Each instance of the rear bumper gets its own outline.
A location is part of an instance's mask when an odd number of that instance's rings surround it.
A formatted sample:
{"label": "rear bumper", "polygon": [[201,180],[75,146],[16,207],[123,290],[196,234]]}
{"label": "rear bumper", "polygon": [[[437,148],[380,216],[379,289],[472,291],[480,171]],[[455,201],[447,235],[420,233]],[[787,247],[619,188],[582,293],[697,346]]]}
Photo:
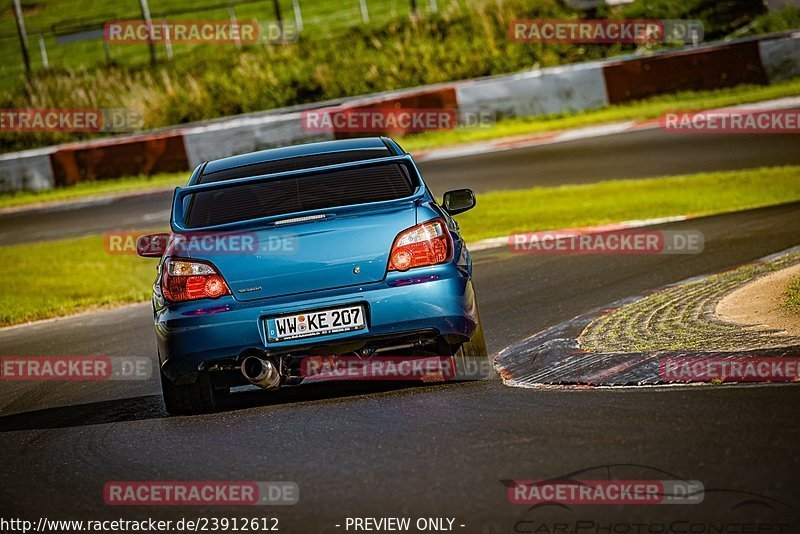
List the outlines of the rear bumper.
{"label": "rear bumper", "polygon": [[[382,282],[311,293],[244,302],[228,296],[216,300],[174,304],[156,311],[155,320],[158,347],[163,371],[172,380],[195,373],[211,363],[234,359],[246,351],[258,350],[275,356],[317,353],[336,354],[353,351],[377,340],[407,339],[411,335],[423,333],[461,342],[470,339],[477,325],[477,309],[472,282],[468,275],[453,263],[406,272],[392,273]],[[364,330],[279,342],[268,342],[264,326],[265,318],[284,314],[359,303],[365,305],[367,326]]]}

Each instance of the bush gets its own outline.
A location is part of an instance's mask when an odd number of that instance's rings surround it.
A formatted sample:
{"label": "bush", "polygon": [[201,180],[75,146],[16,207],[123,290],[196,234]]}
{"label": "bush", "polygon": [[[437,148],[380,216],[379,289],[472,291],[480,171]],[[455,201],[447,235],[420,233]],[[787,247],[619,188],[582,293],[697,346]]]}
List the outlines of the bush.
{"label": "bush", "polygon": [[[290,105],[435,83],[603,58],[635,49],[633,45],[522,44],[507,39],[508,26],[513,20],[536,18],[575,18],[584,16],[556,0],[475,0],[440,2],[441,12],[415,20],[403,17],[378,27],[353,27],[338,35],[306,34],[297,43],[275,46],[253,45],[240,50],[204,44],[153,68],[147,64],[98,66],[76,70],[60,70],[38,75],[27,90],[24,86],[0,92],[0,108],[86,108],[103,107],[135,109],[144,116],[144,129],[148,129]],[[729,14],[744,5],[752,5],[754,1],[730,0],[721,3],[708,0],[640,0],[632,5],[600,11],[600,16],[636,18],[701,18],[714,35],[750,21],[747,14],[733,20]],[[10,134],[0,134],[0,149],[7,151],[87,138],[91,134],[61,133]],[[774,27],[778,22],[764,18],[762,27]]]}

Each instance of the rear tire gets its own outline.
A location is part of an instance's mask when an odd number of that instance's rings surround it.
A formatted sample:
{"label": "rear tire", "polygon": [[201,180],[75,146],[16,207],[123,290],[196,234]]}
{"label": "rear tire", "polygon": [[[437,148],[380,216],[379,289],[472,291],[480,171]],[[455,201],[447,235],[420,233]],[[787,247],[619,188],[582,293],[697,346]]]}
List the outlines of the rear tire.
{"label": "rear tire", "polygon": [[194,383],[175,385],[161,372],[161,384],[164,403],[167,412],[171,415],[178,415],[213,412],[217,407],[216,393],[211,382],[209,374],[205,372],[198,373],[197,379]]}
{"label": "rear tire", "polygon": [[467,357],[480,358],[488,357],[488,351],[486,346],[482,323],[479,318],[479,321],[475,331],[470,341],[461,345],[458,352],[462,355]]}
{"label": "rear tire", "polygon": [[491,363],[488,357],[488,351],[486,346],[484,334],[480,317],[478,317],[478,325],[470,341],[463,343],[456,352],[453,357],[455,362],[456,376],[458,380],[478,380],[485,378],[491,374]]}

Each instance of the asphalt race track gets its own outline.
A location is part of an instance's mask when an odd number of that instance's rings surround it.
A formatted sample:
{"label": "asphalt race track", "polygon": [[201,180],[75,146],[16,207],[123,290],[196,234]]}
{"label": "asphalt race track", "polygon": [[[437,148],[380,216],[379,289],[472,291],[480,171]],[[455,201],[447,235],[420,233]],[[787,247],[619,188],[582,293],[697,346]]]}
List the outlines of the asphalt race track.
{"label": "asphalt race track", "polygon": [[[796,425],[800,388],[790,385],[608,389],[536,390],[508,388],[496,378],[480,382],[419,386],[318,384],[268,393],[250,390],[238,394],[235,408],[221,413],[191,417],[165,417],[156,379],[146,382],[3,383],[0,392],[0,502],[5,503],[4,515],[34,519],[171,518],[212,516],[275,516],[283,532],[343,532],[347,516],[452,517],[459,532],[534,532],[536,526],[572,521],[659,524],[677,521],[743,523],[756,521],[774,526],[769,532],[797,532],[800,509],[800,426]],[[800,244],[800,202],[786,205],[669,224],[663,228],[701,230],[705,236],[705,252],[697,255],[625,256],[558,256],[514,255],[503,248],[475,253],[476,284],[490,349],[494,352],[541,329],[617,299],[690,277],[731,267]],[[532,508],[509,503],[502,480],[552,477],[609,465],[616,469],[670,473],[670,477],[702,481],[706,489],[704,503],[684,506],[600,506]],[[140,305],[0,331],[2,355],[64,355],[155,356],[148,305]],[[300,484],[300,505],[230,509],[108,507],[103,504],[103,484],[112,480],[289,480]]]}
{"label": "asphalt race track", "polygon": [[[778,165],[800,165],[800,151],[794,134],[770,135],[767,143],[762,135],[701,134],[693,135],[670,133],[655,129],[607,136],[443,160],[434,160],[420,163],[421,171],[431,189],[438,195],[448,190],[469,187],[480,193],[491,190],[588,183],[611,179],[629,179],[721,170],[733,170]],[[172,192],[149,194],[39,210],[0,214],[0,246],[36,241],[43,241],[102,233],[111,229],[142,230],[165,227],[171,205]]]}

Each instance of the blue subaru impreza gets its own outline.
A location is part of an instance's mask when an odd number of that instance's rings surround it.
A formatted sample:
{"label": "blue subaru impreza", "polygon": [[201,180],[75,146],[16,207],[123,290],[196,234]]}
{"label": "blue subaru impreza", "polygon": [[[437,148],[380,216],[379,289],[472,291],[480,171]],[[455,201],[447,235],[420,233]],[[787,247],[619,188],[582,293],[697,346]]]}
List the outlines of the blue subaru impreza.
{"label": "blue subaru impreza", "polygon": [[267,150],[203,163],[194,171],[186,187],[175,189],[170,230],[161,249],[151,246],[158,236],[145,236],[139,241],[140,255],[161,258],[152,298],[164,401],[170,414],[212,411],[231,388],[251,383],[267,389],[299,383],[304,379],[302,361],[310,357],[351,355],[358,358],[419,356],[486,358],[486,349],[471,276],[471,259],[453,216],[475,206],[475,196],[468,188],[445,193],[442,205],[438,204],[422,179],[413,159],[391,139],[378,137],[323,142]]}

